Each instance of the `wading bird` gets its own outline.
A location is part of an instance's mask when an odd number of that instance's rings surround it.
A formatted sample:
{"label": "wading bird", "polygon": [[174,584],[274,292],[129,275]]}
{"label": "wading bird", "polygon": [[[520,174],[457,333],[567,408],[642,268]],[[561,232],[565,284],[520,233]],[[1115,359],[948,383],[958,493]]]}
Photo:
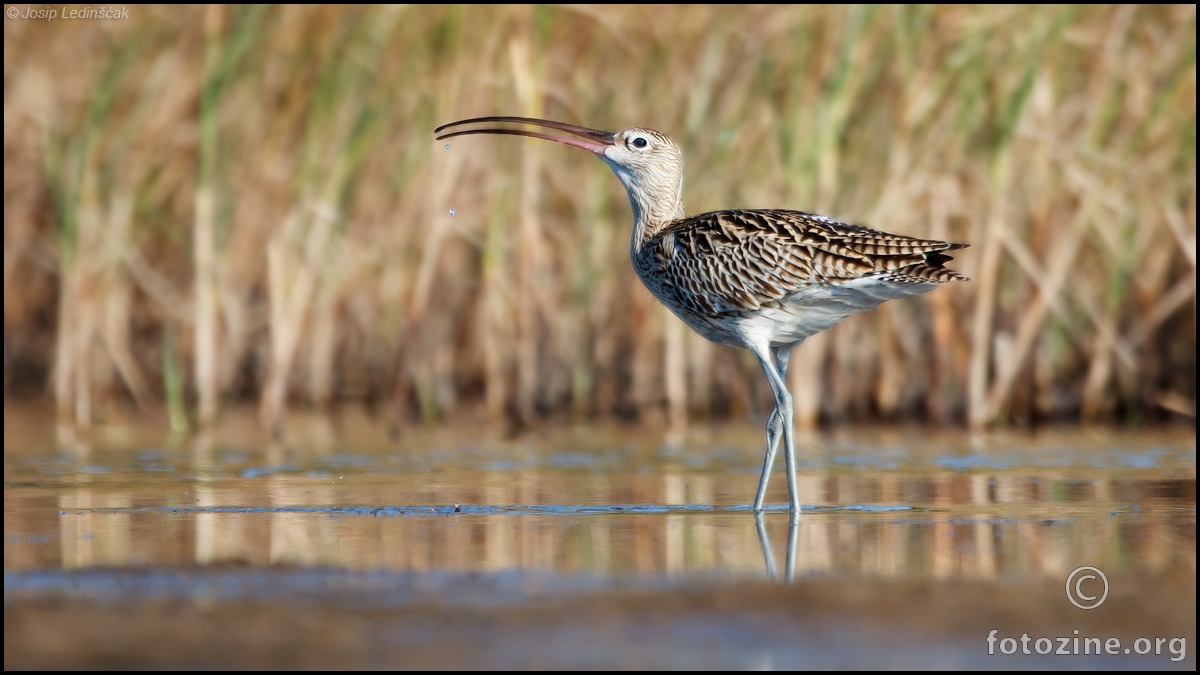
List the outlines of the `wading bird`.
{"label": "wading bird", "polygon": [[[800,211],[767,209],[717,211],[686,217],[682,200],[683,158],[679,146],[660,131],[637,127],[612,133],[542,119],[496,116],[457,121],[435,129],[438,140],[473,134],[517,135],[553,141],[588,150],[599,157],[613,170],[627,191],[634,218],[630,249],[633,267],[646,288],[686,324],[711,342],[748,349],[758,361],[774,394],[774,408],[766,423],[766,454],[753,506],[754,513],[761,513],[767,485],[780,440],[784,443],[791,521],[796,523],[801,509],[796,482],[792,398],[785,383],[790,352],[809,337],[854,314],[875,308],[884,301],[928,292],[942,283],[967,279],[943,265],[952,258],[944,253],[967,245],[890,234]],[[530,125],[564,133],[544,133],[508,124]],[[470,125],[474,127],[445,133],[448,128]]]}

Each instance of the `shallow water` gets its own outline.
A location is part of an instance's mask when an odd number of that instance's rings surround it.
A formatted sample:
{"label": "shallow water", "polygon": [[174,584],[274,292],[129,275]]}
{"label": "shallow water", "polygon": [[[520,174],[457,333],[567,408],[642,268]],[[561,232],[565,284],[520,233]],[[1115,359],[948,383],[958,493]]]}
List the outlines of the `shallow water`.
{"label": "shallow water", "polygon": [[[297,421],[282,442],[269,443],[237,415],[209,437],[183,439],[146,424],[114,425],[82,437],[58,433],[38,413],[6,408],[4,473],[5,667],[92,665],[293,665],[575,667],[850,667],[889,666],[1195,668],[1195,434],[1190,428],[1144,432],[934,433],[924,430],[843,430],[802,437],[798,455],[803,518],[789,528],[781,459],[768,492],[769,512],[759,520],[748,512],[761,460],[761,430],[751,426],[702,427],[676,437],[624,426],[553,428],[506,440],[465,425],[411,432],[393,445],[363,416]],[[999,636],[1116,636],[1126,646],[1141,636],[1185,639],[1182,658],[1165,644],[1145,655],[1002,655],[985,640],[992,628]],[[1068,574],[1082,564],[1100,568],[1110,580],[1111,596],[1092,612],[1073,608],[1063,592]]]}

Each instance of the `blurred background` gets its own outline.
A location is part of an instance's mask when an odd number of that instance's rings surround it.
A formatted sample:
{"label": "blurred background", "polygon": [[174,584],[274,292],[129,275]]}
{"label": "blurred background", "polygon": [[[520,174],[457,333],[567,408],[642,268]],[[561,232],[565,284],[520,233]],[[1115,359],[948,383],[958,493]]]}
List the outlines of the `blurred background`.
{"label": "blurred background", "polygon": [[432,141],[437,125],[482,114],[544,117],[609,130],[648,125],[670,134],[685,150],[688,213],[741,206],[804,209],[897,233],[971,243],[952,266],[973,279],[848,320],[799,348],[790,371],[800,425],[894,418],[973,426],[1067,420],[1137,423],[1194,417],[1196,384],[1196,8],[1187,5],[1079,7],[410,6],[133,7],[124,21],[4,21],[4,391],[6,400],[53,399],[61,419],[83,427],[136,406],[168,414],[175,429],[211,424],[236,405],[254,405],[268,428],[279,425],[287,410],[362,404],[394,426],[470,416],[500,425],[550,419],[621,419],[682,424],[689,419],[761,419],[771,406],[767,386],[750,355],[707,343],[666,312],[639,284],[628,263],[629,207],[620,185],[602,163],[567,147],[502,137]]}
{"label": "blurred background", "polygon": [[[1195,639],[1196,159],[1196,6],[407,6],[128,6],[125,19],[48,17],[95,6],[6,5],[4,27],[4,668],[384,667],[541,668],[996,668],[984,651],[987,633]],[[685,150],[688,213],[744,206],[810,210],[894,233],[969,243],[951,265],[971,279],[846,320],[798,349],[789,372],[800,426],[796,476],[806,515],[794,528],[783,511],[788,481],[774,478],[763,519],[745,513],[762,463],[762,425],[773,399],[752,356],[697,337],[642,288],[629,263],[630,205],[612,171],[585,152],[541,141],[493,136],[434,141],[437,125],[486,114],[542,117],[610,131],[645,125],[670,134]],[[1065,577],[1084,564],[1111,574],[1113,595],[1098,611],[1078,611],[1063,595]],[[1158,652],[1106,659],[1101,667],[1196,667]]]}

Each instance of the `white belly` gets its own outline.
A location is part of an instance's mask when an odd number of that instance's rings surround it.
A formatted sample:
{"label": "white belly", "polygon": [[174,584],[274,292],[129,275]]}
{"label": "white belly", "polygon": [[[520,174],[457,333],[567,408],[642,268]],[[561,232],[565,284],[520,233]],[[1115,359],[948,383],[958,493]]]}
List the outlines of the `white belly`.
{"label": "white belly", "polygon": [[737,329],[742,336],[765,339],[773,346],[796,344],[811,336],[828,329],[852,315],[871,310],[888,300],[925,293],[937,287],[935,283],[909,283],[899,284],[867,278],[836,285],[816,286],[792,295],[775,304],[763,307],[740,318]]}
{"label": "white belly", "polygon": [[675,311],[677,315],[695,331],[710,341],[733,346],[744,346],[749,342],[765,341],[774,347],[798,344],[807,338],[828,329],[849,316],[873,309],[885,301],[927,292],[937,287],[937,283],[894,283],[871,278],[866,278],[837,285],[814,286],[753,310],[710,316],[699,316]]}

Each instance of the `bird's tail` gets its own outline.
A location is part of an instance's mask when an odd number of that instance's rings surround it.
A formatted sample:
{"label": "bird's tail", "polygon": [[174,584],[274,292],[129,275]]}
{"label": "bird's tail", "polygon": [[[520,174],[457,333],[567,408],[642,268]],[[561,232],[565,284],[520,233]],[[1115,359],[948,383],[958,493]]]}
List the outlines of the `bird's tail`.
{"label": "bird's tail", "polygon": [[[941,251],[926,253],[924,260],[919,262],[894,269],[888,274],[891,280],[903,283],[945,283],[953,281],[970,281],[969,278],[944,265],[954,258]],[[947,250],[961,249],[969,246],[964,244],[952,244]]]}

